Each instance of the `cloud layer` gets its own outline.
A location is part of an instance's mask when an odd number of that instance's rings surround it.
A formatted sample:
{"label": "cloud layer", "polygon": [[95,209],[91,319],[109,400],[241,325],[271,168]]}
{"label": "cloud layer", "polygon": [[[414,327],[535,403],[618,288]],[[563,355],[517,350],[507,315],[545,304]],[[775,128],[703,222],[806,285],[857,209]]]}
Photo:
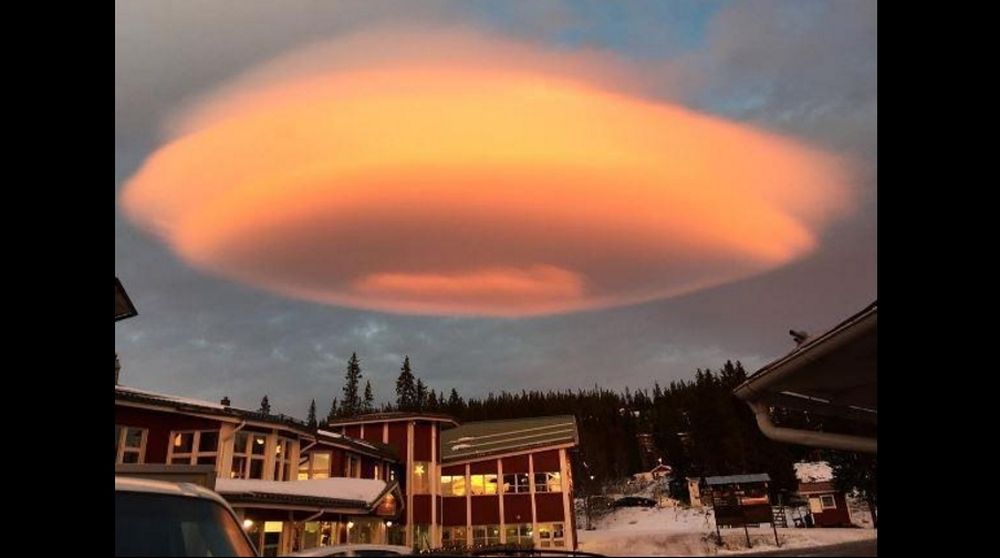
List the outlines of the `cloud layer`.
{"label": "cloud layer", "polygon": [[852,208],[849,170],[835,157],[766,132],[643,96],[642,80],[631,68],[600,52],[569,53],[467,31],[396,31],[360,33],[283,56],[197,100],[170,123],[171,141],[155,152],[125,186],[121,203],[132,220],[162,238],[183,260],[203,270],[299,299],[400,313],[502,316],[536,315],[613,306],[682,294],[773,269],[813,251],[822,228]]}

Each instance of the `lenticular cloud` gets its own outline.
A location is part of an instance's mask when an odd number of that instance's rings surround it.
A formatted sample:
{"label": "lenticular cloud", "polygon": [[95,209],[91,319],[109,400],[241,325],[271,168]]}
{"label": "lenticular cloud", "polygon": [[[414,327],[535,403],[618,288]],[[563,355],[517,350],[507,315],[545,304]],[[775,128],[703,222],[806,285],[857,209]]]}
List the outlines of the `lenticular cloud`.
{"label": "lenticular cloud", "polygon": [[600,53],[568,54],[466,32],[384,32],[357,35],[290,54],[233,81],[194,103],[169,124],[172,136],[127,183],[120,200],[130,219],[163,239],[184,261],[202,270],[293,297],[337,305],[411,314],[525,316],[613,306],[682,294],[773,269],[815,250],[822,227],[849,207],[847,173],[837,159],[776,135],[643,96],[625,66]]}

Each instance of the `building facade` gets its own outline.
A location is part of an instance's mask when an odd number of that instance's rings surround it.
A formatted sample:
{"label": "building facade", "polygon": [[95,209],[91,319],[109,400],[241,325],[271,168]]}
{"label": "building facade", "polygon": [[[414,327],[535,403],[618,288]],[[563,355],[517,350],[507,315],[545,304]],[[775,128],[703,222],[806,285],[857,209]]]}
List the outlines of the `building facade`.
{"label": "building facade", "polygon": [[225,399],[220,403],[188,399],[116,385],[116,469],[134,472],[137,465],[152,465],[161,469],[181,466],[210,471],[215,489],[234,507],[261,553],[267,557],[337,543],[401,544],[419,549],[514,544],[576,549],[570,450],[579,443],[575,418],[564,416],[460,424],[446,415],[414,413],[383,413],[338,420],[312,429],[298,419],[235,408]]}

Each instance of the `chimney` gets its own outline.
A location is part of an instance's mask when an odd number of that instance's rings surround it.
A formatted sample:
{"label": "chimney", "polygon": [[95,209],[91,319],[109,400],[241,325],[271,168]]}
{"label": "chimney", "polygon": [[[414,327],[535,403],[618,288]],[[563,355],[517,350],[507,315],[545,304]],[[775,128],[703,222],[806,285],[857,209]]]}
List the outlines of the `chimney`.
{"label": "chimney", "polygon": [[228,396],[224,396],[221,400],[220,403],[224,406],[228,407],[232,404]]}

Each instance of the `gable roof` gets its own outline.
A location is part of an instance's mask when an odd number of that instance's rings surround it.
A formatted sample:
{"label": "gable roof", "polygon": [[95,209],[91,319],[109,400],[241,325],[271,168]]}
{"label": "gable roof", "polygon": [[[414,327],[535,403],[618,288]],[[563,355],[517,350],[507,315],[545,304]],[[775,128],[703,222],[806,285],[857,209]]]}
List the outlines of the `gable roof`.
{"label": "gable roof", "polygon": [[579,441],[575,417],[571,415],[551,416],[489,421],[472,422],[441,432],[441,456],[443,462],[451,462],[493,455],[516,452],[552,446],[568,444],[576,445]]}
{"label": "gable roof", "polygon": [[706,477],[705,482],[710,486],[733,484],[767,482],[771,480],[768,474],[763,473],[761,474],[748,474]]}

